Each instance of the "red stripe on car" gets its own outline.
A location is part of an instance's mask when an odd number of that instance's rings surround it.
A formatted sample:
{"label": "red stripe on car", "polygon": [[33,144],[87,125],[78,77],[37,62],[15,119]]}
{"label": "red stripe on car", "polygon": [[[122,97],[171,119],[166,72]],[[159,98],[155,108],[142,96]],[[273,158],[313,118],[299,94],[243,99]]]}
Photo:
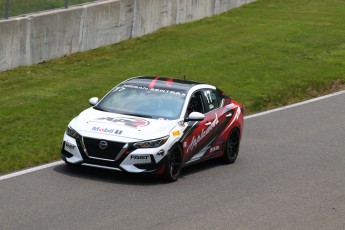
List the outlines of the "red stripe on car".
{"label": "red stripe on car", "polygon": [[166,85],[171,86],[173,82],[173,78],[168,78],[166,82]]}
{"label": "red stripe on car", "polygon": [[152,87],[153,89],[156,82],[159,78],[160,77],[157,77],[153,79],[149,85],[150,90]]}

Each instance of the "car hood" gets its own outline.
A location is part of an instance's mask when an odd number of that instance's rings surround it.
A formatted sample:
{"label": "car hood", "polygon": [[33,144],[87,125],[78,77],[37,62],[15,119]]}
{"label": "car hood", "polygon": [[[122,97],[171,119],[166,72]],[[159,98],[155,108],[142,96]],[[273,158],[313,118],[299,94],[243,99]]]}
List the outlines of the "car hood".
{"label": "car hood", "polygon": [[132,142],[144,140],[148,140],[160,138],[169,135],[171,130],[178,124],[178,120],[161,120],[144,118],[100,111],[90,108],[85,110],[77,117],[71,121],[70,126],[83,136],[86,137],[90,137],[99,139],[103,139],[122,142]]}

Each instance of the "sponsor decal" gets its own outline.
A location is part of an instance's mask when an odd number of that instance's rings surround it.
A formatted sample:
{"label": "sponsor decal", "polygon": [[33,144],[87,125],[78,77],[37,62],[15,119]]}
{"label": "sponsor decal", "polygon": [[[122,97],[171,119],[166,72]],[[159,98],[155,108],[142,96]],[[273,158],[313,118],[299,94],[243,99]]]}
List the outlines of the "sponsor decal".
{"label": "sponsor decal", "polygon": [[206,130],[202,129],[201,133],[199,135],[195,136],[193,136],[192,140],[187,149],[187,153],[191,151],[197,146],[199,142],[203,140],[207,134],[213,130],[218,123],[219,122],[217,114],[215,119],[212,123]]}
{"label": "sponsor decal", "polygon": [[166,93],[175,95],[180,96],[186,96],[186,94],[182,92],[176,91],[165,89],[154,88],[154,83],[152,87],[148,87],[132,85],[124,85],[120,87],[127,88],[131,88],[144,90],[153,92]]}
{"label": "sponsor decal", "polygon": [[150,124],[150,122],[144,119],[140,118],[136,118],[118,117],[105,117],[103,118],[98,118],[95,120],[100,121],[104,121],[118,125],[132,127],[142,127],[146,126]]}
{"label": "sponsor decal", "polygon": [[74,150],[76,146],[71,144],[67,142],[65,142],[65,145],[68,149],[73,150]]}
{"label": "sponsor decal", "polygon": [[151,88],[150,91],[152,91],[162,93],[167,93],[176,95],[181,96],[185,96],[186,94],[181,92],[169,90],[163,89]]}
{"label": "sponsor decal", "polygon": [[210,153],[214,152],[215,151],[219,150],[219,146],[215,146],[210,149]]}
{"label": "sponsor decal", "polygon": [[95,127],[95,125],[92,129],[92,131],[97,132],[110,134],[114,134],[121,135],[123,131],[122,130],[108,129],[109,128]]}
{"label": "sponsor decal", "polygon": [[180,130],[174,130],[172,133],[173,137],[177,137],[181,135]]}
{"label": "sponsor decal", "polygon": [[130,159],[133,160],[146,160],[150,157],[147,155],[139,155],[141,156],[137,155],[131,155]]}

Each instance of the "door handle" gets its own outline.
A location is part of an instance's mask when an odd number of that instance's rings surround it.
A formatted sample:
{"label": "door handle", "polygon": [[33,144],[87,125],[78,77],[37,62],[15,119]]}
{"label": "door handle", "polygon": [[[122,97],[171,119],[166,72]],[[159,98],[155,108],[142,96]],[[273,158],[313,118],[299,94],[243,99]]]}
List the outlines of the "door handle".
{"label": "door handle", "polygon": [[231,112],[227,114],[226,115],[227,119],[228,118],[232,116],[234,114]]}
{"label": "door handle", "polygon": [[209,126],[213,123],[212,122],[208,122],[204,125]]}

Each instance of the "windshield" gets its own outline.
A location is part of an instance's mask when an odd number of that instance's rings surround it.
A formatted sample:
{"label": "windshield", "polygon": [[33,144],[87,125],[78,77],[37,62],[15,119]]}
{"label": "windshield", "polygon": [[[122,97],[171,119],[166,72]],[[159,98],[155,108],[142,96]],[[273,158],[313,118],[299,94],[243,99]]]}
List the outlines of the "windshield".
{"label": "windshield", "polygon": [[159,119],[176,119],[180,117],[184,101],[185,101],[186,93],[167,89],[150,88],[141,86],[123,84],[115,88],[100,101],[94,108],[99,110],[116,113],[150,118]]}

